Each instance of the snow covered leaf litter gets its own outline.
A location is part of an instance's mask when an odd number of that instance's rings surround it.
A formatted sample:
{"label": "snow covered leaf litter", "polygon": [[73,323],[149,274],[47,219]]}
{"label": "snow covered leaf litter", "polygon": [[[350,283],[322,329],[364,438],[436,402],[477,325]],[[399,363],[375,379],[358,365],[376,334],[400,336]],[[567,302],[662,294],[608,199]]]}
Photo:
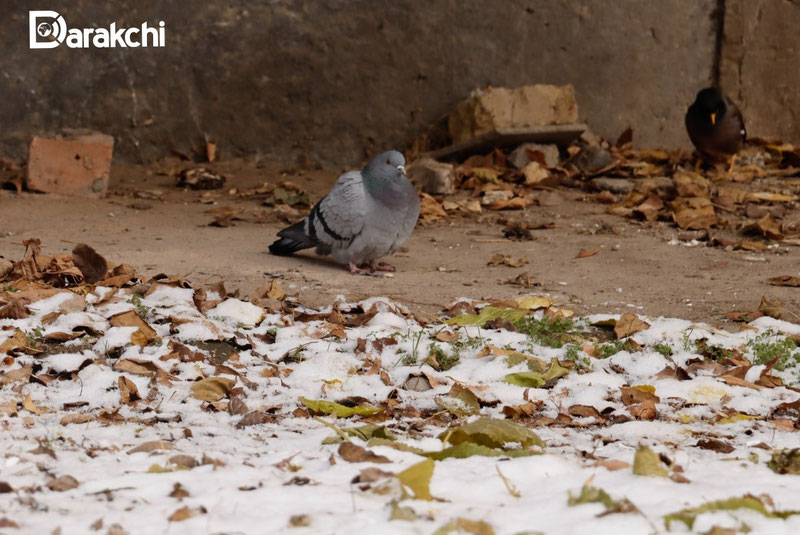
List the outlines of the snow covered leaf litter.
{"label": "snow covered leaf litter", "polygon": [[195,290],[179,279],[163,278],[133,287],[80,286],[71,290],[5,286],[0,299],[9,309],[0,321],[0,413],[2,420],[0,479],[2,522],[19,532],[122,533],[263,533],[288,531],[299,533],[580,533],[590,529],[602,533],[709,532],[713,527],[767,533],[796,533],[800,527],[800,454],[796,424],[800,417],[798,325],[762,316],[735,333],[677,319],[600,316],[574,319],[547,299],[533,296],[514,302],[460,303],[449,310],[452,320],[416,317],[400,304],[377,298],[316,311],[286,301],[253,303],[229,297],[222,287]]}

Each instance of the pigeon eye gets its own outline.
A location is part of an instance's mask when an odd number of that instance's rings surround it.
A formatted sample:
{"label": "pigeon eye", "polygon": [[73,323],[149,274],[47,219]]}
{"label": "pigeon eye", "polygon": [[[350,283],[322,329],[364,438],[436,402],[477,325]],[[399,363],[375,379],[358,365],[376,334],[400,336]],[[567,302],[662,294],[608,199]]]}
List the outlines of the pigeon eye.
{"label": "pigeon eye", "polygon": [[388,158],[386,161],[386,164],[390,164],[390,160]]}

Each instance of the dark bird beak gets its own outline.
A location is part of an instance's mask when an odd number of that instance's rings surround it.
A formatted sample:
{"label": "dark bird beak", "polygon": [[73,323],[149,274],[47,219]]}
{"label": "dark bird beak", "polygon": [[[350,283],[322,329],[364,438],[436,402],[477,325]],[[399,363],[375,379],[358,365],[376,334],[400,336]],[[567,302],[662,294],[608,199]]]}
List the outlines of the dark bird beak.
{"label": "dark bird beak", "polygon": [[406,171],[404,166],[402,165],[398,166],[397,165],[397,169],[404,175],[406,175]]}
{"label": "dark bird beak", "polygon": [[711,113],[710,116],[711,121],[712,125],[715,125],[716,119],[716,113]]}

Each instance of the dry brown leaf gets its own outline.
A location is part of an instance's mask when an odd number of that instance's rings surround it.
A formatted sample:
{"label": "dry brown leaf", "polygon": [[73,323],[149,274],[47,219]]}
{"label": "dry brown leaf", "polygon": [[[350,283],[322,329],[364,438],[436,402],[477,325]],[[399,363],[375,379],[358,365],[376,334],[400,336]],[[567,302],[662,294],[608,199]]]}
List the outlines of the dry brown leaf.
{"label": "dry brown leaf", "polygon": [[78,424],[83,424],[95,420],[94,416],[90,414],[80,413],[75,414],[68,414],[61,419],[60,422],[61,425]]}
{"label": "dry brown leaf", "polygon": [[768,298],[767,296],[763,296],[759,305],[758,312],[764,315],[777,319],[784,319],[791,318],[795,321],[800,320],[800,316],[791,311],[790,311],[783,306],[783,301],[778,298]]}
{"label": "dry brown leaf", "polygon": [[644,218],[647,221],[654,221],[657,217],[664,206],[664,203],[662,199],[656,195],[650,194],[645,200],[633,209],[633,214],[637,214]]}
{"label": "dry brown leaf", "polygon": [[620,387],[623,404],[627,406],[644,402],[645,401],[651,401],[655,403],[660,403],[660,398],[648,389],[641,387]]}
{"label": "dry brown leaf", "polygon": [[173,446],[171,442],[162,440],[154,440],[145,442],[127,451],[128,454],[143,452],[163,451],[172,450]]}
{"label": "dry brown leaf", "polygon": [[23,403],[22,401],[23,408],[37,415],[42,414],[45,412],[44,410],[34,404],[34,403],[28,394],[25,394],[23,398]]}
{"label": "dry brown leaf", "polygon": [[345,461],[353,463],[365,462],[384,463],[391,463],[390,459],[384,456],[378,455],[367,449],[348,441],[343,441],[339,447],[338,453]]}
{"label": "dry brown leaf", "polygon": [[120,399],[122,404],[131,404],[141,400],[141,396],[139,395],[138,388],[134,382],[125,376],[120,376],[118,379],[118,387],[120,391]]}
{"label": "dry brown leaf", "polygon": [[581,405],[577,404],[569,407],[568,412],[571,416],[580,417],[590,417],[598,419],[603,419],[599,412],[595,407],[587,405]]}
{"label": "dry brown leaf", "polygon": [[106,259],[100,255],[91,247],[82,243],[75,246],[72,252],[73,257],[72,260],[83,276],[84,283],[93,284],[101,280],[105,277],[108,270],[108,265]]}
{"label": "dry brown leaf", "polygon": [[642,402],[628,406],[628,412],[635,418],[643,420],[651,420],[656,417],[657,412],[655,404],[653,400],[648,399]]}
{"label": "dry brown leaf", "polygon": [[509,199],[500,199],[492,202],[487,205],[488,209],[497,211],[502,210],[522,210],[534,202],[530,199],[519,197],[514,197]]}
{"label": "dry brown leaf", "polygon": [[488,266],[498,266],[503,265],[511,267],[519,267],[528,263],[527,259],[521,258],[513,258],[509,256],[501,254],[495,254],[487,263]]}
{"label": "dry brown leaf", "polygon": [[47,483],[47,487],[51,490],[57,492],[62,492],[77,488],[80,484],[75,478],[69,475],[64,475],[57,478],[52,479]]}
{"label": "dry brown leaf", "polygon": [[537,186],[546,185],[550,186],[555,185],[551,179],[551,174],[539,161],[530,161],[522,170],[524,177],[524,184],[527,186]]}
{"label": "dry brown leaf", "polygon": [[205,514],[206,510],[203,506],[195,507],[184,506],[178,509],[174,512],[168,517],[168,521],[173,522],[183,521],[198,515]]}
{"label": "dry brown leaf", "polygon": [[420,193],[420,218],[424,221],[435,221],[447,217],[447,213],[441,205],[433,197],[426,193]]}
{"label": "dry brown leaf", "polygon": [[286,294],[277,280],[273,279],[271,283],[270,288],[266,295],[269,299],[281,300],[285,298]]}
{"label": "dry brown leaf", "polygon": [[786,275],[780,275],[782,276],[772,277],[766,281],[771,285],[779,286],[796,287],[800,287],[800,277],[796,276]]}
{"label": "dry brown leaf", "polygon": [[113,316],[108,320],[112,326],[121,327],[137,327],[137,330],[131,336],[131,342],[136,345],[145,346],[157,338],[157,332],[133,310],[130,310]]}
{"label": "dry brown leaf", "polygon": [[627,313],[624,314],[618,319],[614,328],[615,335],[620,339],[627,337],[635,333],[648,329],[650,325],[637,317],[635,314]]}
{"label": "dry brown leaf", "polygon": [[700,448],[714,451],[718,453],[723,453],[725,454],[733,452],[735,448],[729,443],[715,438],[714,438],[702,438],[694,445]]}
{"label": "dry brown leaf", "polygon": [[610,471],[613,471],[630,468],[631,464],[620,460],[612,459],[598,459],[592,466],[600,466],[605,468]]}
{"label": "dry brown leaf", "polygon": [[600,252],[601,248],[599,247],[594,248],[596,249],[588,250],[581,250],[575,257],[576,259],[580,259],[590,257],[595,255]]}
{"label": "dry brown leaf", "polygon": [[12,297],[9,302],[0,308],[0,319],[23,319],[29,316],[29,312],[25,305],[27,300],[20,299]]}
{"label": "dry brown leaf", "polygon": [[199,381],[193,384],[191,388],[191,395],[197,399],[210,402],[215,402],[227,396],[235,384],[237,380],[221,377],[211,377]]}
{"label": "dry brown leaf", "polygon": [[673,211],[673,219],[678,226],[683,229],[696,230],[705,230],[716,224],[718,221],[714,208],[710,200],[705,197],[677,197],[671,204]]}

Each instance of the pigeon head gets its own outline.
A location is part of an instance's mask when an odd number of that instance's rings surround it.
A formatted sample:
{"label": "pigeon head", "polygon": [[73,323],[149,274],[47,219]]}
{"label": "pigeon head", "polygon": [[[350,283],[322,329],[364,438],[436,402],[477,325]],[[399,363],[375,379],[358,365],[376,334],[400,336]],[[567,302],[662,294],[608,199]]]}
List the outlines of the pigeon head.
{"label": "pigeon head", "polygon": [[718,88],[705,88],[698,92],[694,105],[700,112],[704,120],[706,120],[713,126],[717,124],[724,116],[727,111],[727,105],[724,96]]}
{"label": "pigeon head", "polygon": [[380,154],[373,158],[367,166],[363,170],[364,175],[370,178],[388,180],[398,178],[405,175],[405,159],[402,153],[392,150]]}

